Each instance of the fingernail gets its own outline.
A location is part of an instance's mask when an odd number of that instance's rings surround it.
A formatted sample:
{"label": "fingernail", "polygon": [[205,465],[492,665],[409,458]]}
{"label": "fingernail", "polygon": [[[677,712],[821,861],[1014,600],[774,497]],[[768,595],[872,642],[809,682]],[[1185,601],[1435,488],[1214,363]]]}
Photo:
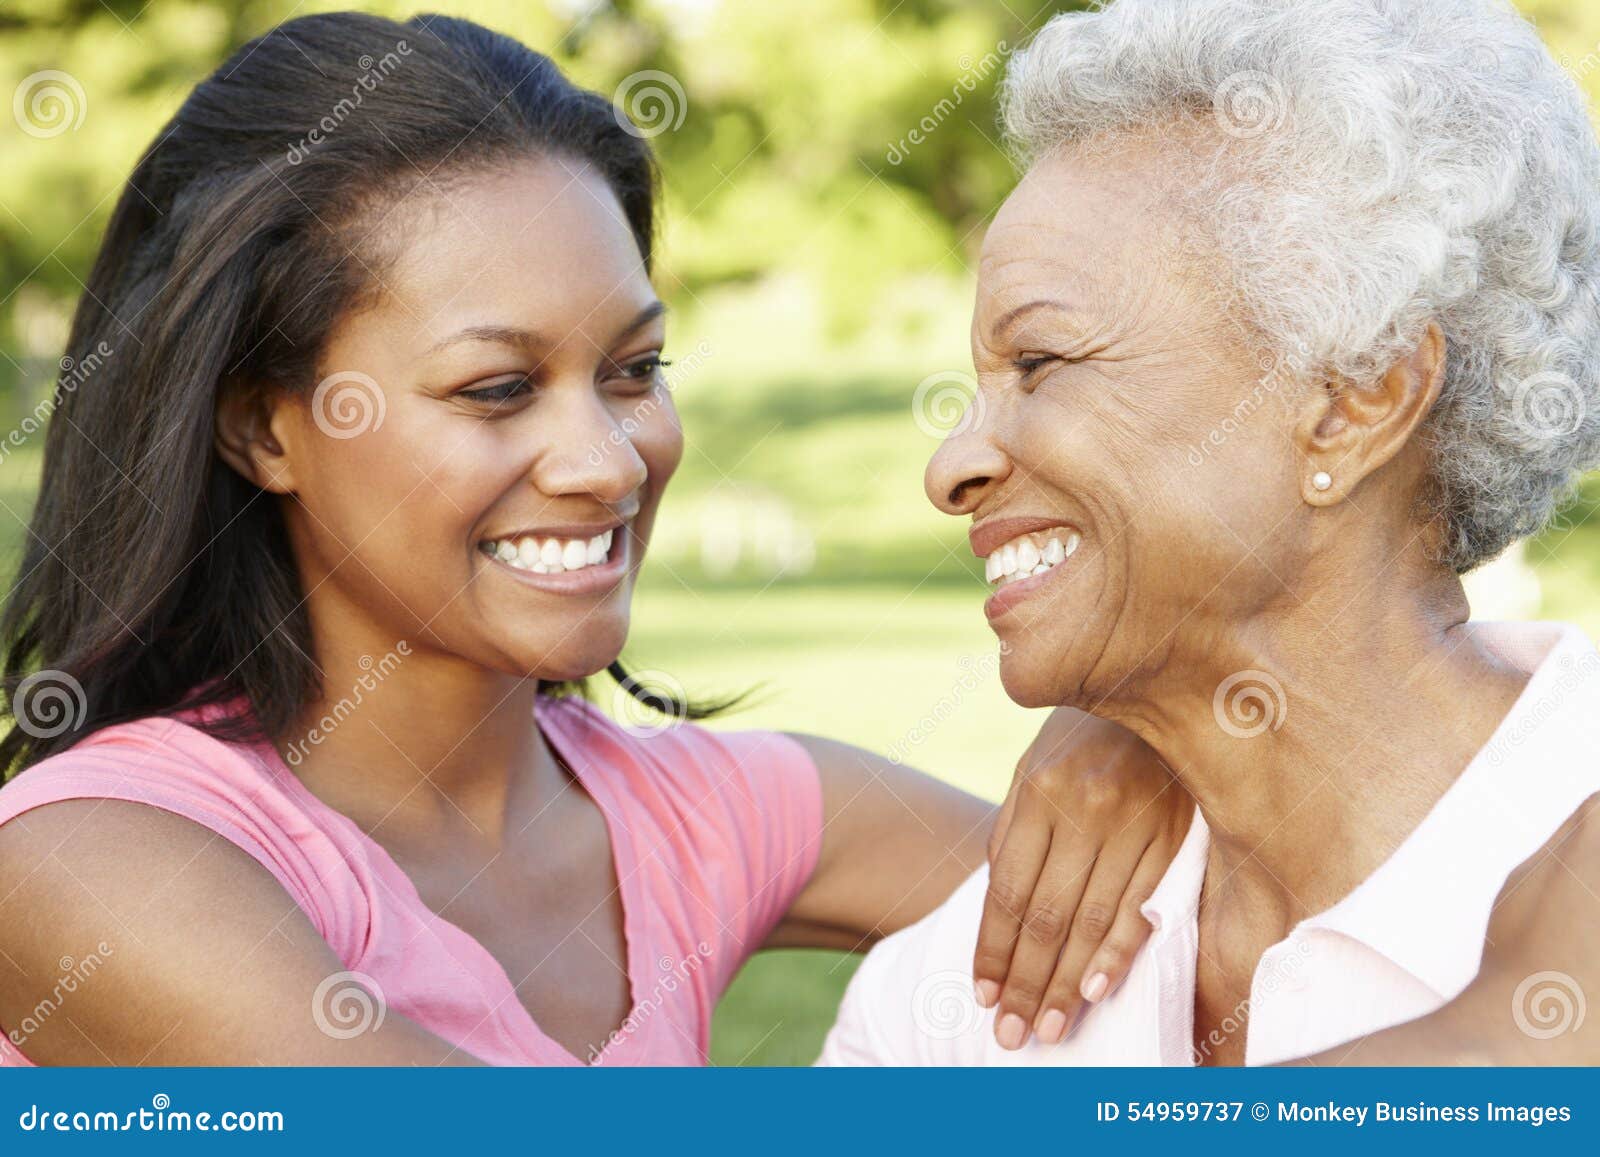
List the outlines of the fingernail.
{"label": "fingernail", "polygon": [[1108,985],[1108,977],[1103,972],[1097,972],[1086,979],[1081,986],[1081,992],[1085,1000],[1092,1002],[1096,1002],[1104,996]]}
{"label": "fingernail", "polygon": [[978,980],[975,984],[975,997],[980,1007],[987,1009],[993,1007],[1000,994],[1000,986],[997,982],[990,980]]}
{"label": "fingernail", "polygon": [[1013,1050],[1021,1048],[1027,1036],[1027,1026],[1021,1017],[1014,1013],[1007,1013],[1000,1020],[997,1033],[997,1041],[1004,1049]]}
{"label": "fingernail", "polygon": [[1058,1009],[1048,1009],[1040,1020],[1037,1029],[1037,1035],[1041,1042],[1048,1044],[1055,1044],[1060,1042],[1064,1035],[1067,1022],[1065,1013]]}

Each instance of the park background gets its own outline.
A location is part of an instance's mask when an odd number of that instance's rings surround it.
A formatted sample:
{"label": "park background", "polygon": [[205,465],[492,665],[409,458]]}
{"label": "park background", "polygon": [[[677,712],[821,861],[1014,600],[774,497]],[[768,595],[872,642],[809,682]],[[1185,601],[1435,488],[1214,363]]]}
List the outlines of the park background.
{"label": "park background", "polygon": [[[666,199],[658,288],[674,308],[668,351],[689,448],[661,518],[641,584],[628,659],[705,696],[757,688],[753,703],[720,725],[821,731],[887,753],[997,800],[1038,721],[1003,696],[981,610],[982,580],[958,522],[936,514],[922,495],[921,473],[964,383],[975,258],[985,225],[1016,176],[997,134],[995,92],[1007,56],[1062,6],[1021,0],[543,0],[354,4],[398,19],[426,10],[474,18],[551,55],[581,83],[612,95],[644,125],[663,161]],[[352,5],[259,0],[0,0],[0,92],[15,95],[0,130],[0,430],[22,429],[52,390],[72,308],[125,175],[189,89],[243,42],[296,15]],[[714,1025],[713,1060],[721,1064],[805,1064],[815,1056],[856,958],[830,952],[773,952],[751,961],[722,1002]],[[1474,582],[1474,611],[1487,617],[1550,617],[1574,621],[1600,637],[1600,477],[1554,528]],[[1523,0],[1519,5],[1594,101],[1600,97],[1600,0]],[[0,582],[15,575],[39,469],[42,436],[32,435],[0,461]]]}

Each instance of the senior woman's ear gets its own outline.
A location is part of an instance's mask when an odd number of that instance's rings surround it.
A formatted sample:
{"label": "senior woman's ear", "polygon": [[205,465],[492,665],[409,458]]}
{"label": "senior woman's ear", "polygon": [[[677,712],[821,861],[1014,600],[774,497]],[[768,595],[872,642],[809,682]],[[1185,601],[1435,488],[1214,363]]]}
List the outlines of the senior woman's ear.
{"label": "senior woman's ear", "polygon": [[1335,382],[1308,395],[1296,431],[1296,441],[1306,463],[1300,485],[1305,501],[1316,506],[1336,504],[1411,443],[1415,432],[1434,405],[1444,384],[1447,343],[1438,323],[1430,322],[1416,348],[1389,368],[1377,381],[1364,387]]}

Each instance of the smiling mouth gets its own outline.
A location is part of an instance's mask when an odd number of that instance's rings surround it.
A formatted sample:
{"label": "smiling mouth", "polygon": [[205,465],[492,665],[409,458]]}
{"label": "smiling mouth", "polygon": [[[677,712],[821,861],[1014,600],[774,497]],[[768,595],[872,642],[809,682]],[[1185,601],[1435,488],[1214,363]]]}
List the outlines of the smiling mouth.
{"label": "smiling mouth", "polygon": [[603,566],[614,558],[613,546],[616,527],[587,538],[569,538],[528,534],[498,539],[485,540],[479,543],[480,551],[515,569],[537,574],[562,574]]}
{"label": "smiling mouth", "polygon": [[1047,573],[1072,555],[1077,549],[1081,540],[1079,533],[1069,528],[1057,526],[1046,530],[1026,533],[1013,538],[991,552],[985,560],[985,579],[992,586],[1002,589],[1011,584]]}

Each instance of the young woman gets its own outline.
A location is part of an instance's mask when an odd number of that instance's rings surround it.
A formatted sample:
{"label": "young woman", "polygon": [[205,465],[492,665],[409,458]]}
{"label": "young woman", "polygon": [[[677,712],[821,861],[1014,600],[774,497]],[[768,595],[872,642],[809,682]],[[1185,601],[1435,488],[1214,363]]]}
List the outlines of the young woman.
{"label": "young woman", "polygon": [[[61,390],[25,563],[3,618],[13,727],[0,746],[0,767],[26,769],[0,792],[0,1062],[67,1063],[703,1063],[712,1005],[743,959],[763,945],[861,946],[931,911],[982,857],[987,805],[861,751],[813,737],[679,727],[642,737],[607,720],[572,684],[609,668],[630,692],[675,713],[618,668],[635,574],[683,442],[662,377],[663,310],[649,279],[656,183],[650,153],[601,97],[571,87],[549,60],[460,20],[332,15],[296,19],[246,47],[197,88],[137,166],[117,207],[76,317],[68,353],[94,369]],[[1116,739],[1068,740],[1078,717],[1060,715],[1025,760],[978,969],[979,992],[1059,1035],[1078,1009],[1080,981],[1119,978],[1143,936],[1137,904],[1175,852],[1189,809],[1143,752]]]}

